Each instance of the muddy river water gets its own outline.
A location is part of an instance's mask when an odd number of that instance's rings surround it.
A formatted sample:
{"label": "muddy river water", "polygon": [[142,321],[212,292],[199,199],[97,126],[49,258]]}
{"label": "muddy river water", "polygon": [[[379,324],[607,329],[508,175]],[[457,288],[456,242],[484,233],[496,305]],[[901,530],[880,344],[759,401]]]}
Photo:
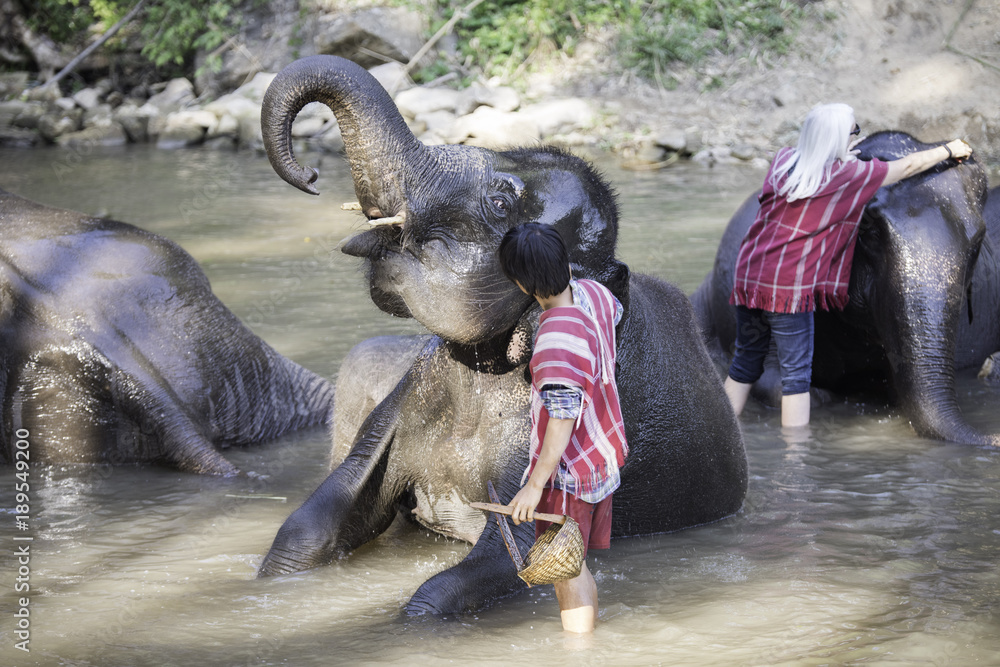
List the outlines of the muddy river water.
{"label": "muddy river water", "polygon": [[[329,567],[261,581],[253,576],[279,525],[327,475],[329,445],[321,429],[226,454],[237,466],[266,476],[262,479],[216,479],[156,467],[46,466],[32,468],[30,550],[30,654],[16,649],[19,597],[15,520],[14,468],[0,466],[0,665],[362,665],[366,664],[627,665],[1000,665],[1000,452],[920,439],[898,412],[881,405],[837,402],[816,409],[807,435],[783,433],[776,412],[752,403],[743,418],[750,468],[749,490],[743,510],[726,520],[680,533],[619,540],[589,558],[602,601],[599,627],[589,642],[563,635],[552,587],[539,587],[476,614],[451,619],[401,617],[401,607],[423,580],[462,559],[470,547],[399,521],[374,542]],[[332,379],[350,346],[375,334],[421,332],[419,325],[381,314],[370,302],[357,261],[338,252],[337,244],[363,226],[358,214],[338,210],[354,197],[346,165],[339,156],[321,159],[320,198],[302,194],[276,177],[262,155],[201,150],[174,152],[136,147],[103,151],[0,150],[0,187],[47,204],[128,221],[177,241],[202,264],[221,300],[280,352]],[[619,254],[634,270],[652,273],[693,291],[712,265],[716,244],[730,215],[764,175],[750,168],[685,165],[654,173],[628,172],[600,163],[619,192],[622,211]],[[970,370],[958,378],[959,401],[968,420],[986,432],[1000,432],[1000,391],[981,384]]]}

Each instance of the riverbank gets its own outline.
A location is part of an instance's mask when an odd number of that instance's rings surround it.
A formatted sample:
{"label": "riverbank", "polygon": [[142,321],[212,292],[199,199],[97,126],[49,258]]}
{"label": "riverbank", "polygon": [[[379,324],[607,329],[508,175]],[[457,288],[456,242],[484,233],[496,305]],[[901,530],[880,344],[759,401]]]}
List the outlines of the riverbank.
{"label": "riverbank", "polygon": [[[390,92],[416,135],[427,144],[460,143],[492,147],[544,143],[616,153],[625,167],[647,170],[667,167],[682,158],[710,163],[744,161],[764,166],[778,147],[795,142],[801,119],[812,105],[830,100],[851,103],[865,132],[899,128],[927,142],[964,137],[988,165],[1000,163],[1000,58],[994,26],[1000,25],[1000,4],[959,0],[929,8],[904,0],[827,0],[808,4],[793,50],[781,57],[750,53],[713,59],[695,69],[675,67],[653,84],[622,72],[606,39],[597,32],[570,57],[556,52],[536,58],[535,68],[508,85],[490,80],[458,91],[445,81],[417,88],[398,64],[374,65],[371,70]],[[294,56],[266,50],[287,28],[277,10],[241,47],[253,57],[228,57],[223,72],[196,80],[176,79],[120,92],[105,78],[70,94],[30,86],[27,75],[3,75],[0,84],[12,99],[0,103],[0,144],[27,147],[52,143],[70,147],[152,142],[165,150],[204,144],[222,149],[260,149],[259,102],[276,68]],[[292,131],[303,149],[333,152],[342,150],[338,127],[328,108],[313,104],[302,112]],[[313,51],[342,53],[358,36],[330,26],[344,13],[313,17]],[[385,40],[417,49],[411,17],[366,8],[368,22],[394,30]],[[365,35],[377,33],[356,20]],[[233,90],[232,81],[246,81]]]}

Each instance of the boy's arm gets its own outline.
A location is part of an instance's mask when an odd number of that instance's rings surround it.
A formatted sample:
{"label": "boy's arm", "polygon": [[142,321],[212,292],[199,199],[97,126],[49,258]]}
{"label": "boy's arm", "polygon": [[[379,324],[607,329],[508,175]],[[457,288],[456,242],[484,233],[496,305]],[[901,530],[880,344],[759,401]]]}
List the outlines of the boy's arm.
{"label": "boy's arm", "polygon": [[545,484],[550,479],[569,443],[575,426],[575,420],[550,418],[547,423],[541,449],[533,470],[526,483],[509,503],[513,508],[512,518],[516,526],[525,521],[531,521],[534,517],[534,511],[540,501]]}

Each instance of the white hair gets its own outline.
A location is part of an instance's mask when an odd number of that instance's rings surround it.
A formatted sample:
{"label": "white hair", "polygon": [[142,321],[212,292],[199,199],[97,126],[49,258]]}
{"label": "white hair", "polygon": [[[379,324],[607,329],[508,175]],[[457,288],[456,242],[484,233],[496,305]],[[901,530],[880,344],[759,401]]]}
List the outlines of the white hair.
{"label": "white hair", "polygon": [[790,201],[812,197],[829,179],[834,161],[847,159],[850,134],[854,124],[854,111],[848,104],[834,103],[815,106],[804,119],[797,146],[791,157],[773,171],[772,185],[778,184],[783,176],[787,176],[786,180],[777,190],[778,194]]}

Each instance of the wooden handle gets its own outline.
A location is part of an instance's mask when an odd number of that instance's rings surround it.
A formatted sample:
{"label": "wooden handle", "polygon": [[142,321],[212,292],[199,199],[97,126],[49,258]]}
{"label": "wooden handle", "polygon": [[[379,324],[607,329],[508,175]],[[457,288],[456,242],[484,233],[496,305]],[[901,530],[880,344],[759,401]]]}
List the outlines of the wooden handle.
{"label": "wooden handle", "polygon": [[[491,503],[471,502],[470,506],[476,509],[493,512],[509,516],[513,514],[513,510],[510,506]],[[534,520],[541,520],[559,524],[565,523],[566,515],[559,515],[536,512],[534,514]]]}

